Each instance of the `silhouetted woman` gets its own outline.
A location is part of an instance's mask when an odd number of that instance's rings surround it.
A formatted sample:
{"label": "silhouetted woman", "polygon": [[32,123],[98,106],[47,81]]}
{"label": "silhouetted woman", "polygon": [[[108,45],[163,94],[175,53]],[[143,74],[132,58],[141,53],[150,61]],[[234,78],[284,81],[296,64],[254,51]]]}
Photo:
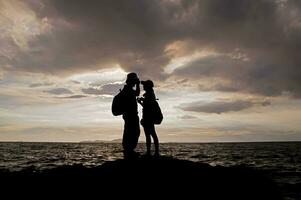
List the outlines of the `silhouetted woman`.
{"label": "silhouetted woman", "polygon": [[159,154],[159,141],[156,132],[153,117],[153,106],[155,102],[156,104],[156,97],[153,89],[154,85],[152,81],[150,80],[146,80],[148,81],[141,81],[141,83],[145,92],[143,95],[143,97],[138,99],[138,102],[142,105],[143,109],[143,114],[142,118],[141,123],[144,129],[146,139],[147,155],[151,155],[151,138],[152,136],[154,142],[155,148],[155,155],[158,156]]}

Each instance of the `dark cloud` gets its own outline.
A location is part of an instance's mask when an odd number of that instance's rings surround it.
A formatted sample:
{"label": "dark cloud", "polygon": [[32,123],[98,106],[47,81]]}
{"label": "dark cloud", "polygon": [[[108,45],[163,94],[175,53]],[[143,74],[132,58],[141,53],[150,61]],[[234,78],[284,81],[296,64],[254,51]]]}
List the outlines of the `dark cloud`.
{"label": "dark cloud", "polygon": [[269,101],[265,101],[261,102],[261,105],[264,106],[270,106],[271,104],[271,102]]}
{"label": "dark cloud", "polygon": [[103,95],[104,93],[100,90],[96,88],[92,87],[88,87],[90,88],[83,88],[82,91],[84,94],[95,95]]}
{"label": "dark cloud", "polygon": [[100,90],[105,94],[116,94],[120,91],[119,90],[123,88],[124,84],[114,83],[116,84],[108,84],[101,86]]}
{"label": "dark cloud", "polygon": [[189,77],[192,79],[208,78],[209,77],[213,79],[216,78],[227,81],[225,84],[218,83],[211,86],[210,87],[201,85],[199,87],[200,90],[214,90],[226,92],[237,92],[235,91],[255,93],[270,96],[275,96],[280,95],[284,92],[290,92],[294,94],[301,94],[301,85],[298,77],[300,69],[293,66],[287,66],[283,63],[267,63],[263,60],[249,61],[245,61],[238,59],[232,58],[231,55],[220,55],[218,56],[210,56],[193,61],[187,64],[183,67],[175,70],[174,75],[182,77]]}
{"label": "dark cloud", "polygon": [[28,86],[32,88],[47,86],[50,86],[54,84],[54,83],[49,82],[46,82],[42,83],[33,83]]}
{"label": "dark cloud", "polygon": [[109,84],[103,85],[100,87],[94,87],[84,88],[83,87],[82,92],[86,94],[99,95],[113,95],[118,93],[120,89],[122,89],[124,84],[116,83],[112,83],[114,84]]}
{"label": "dark cloud", "polygon": [[240,111],[246,109],[247,109],[256,105],[266,106],[270,105],[270,102],[266,101],[262,102],[249,101],[245,100],[239,100],[235,101],[222,101],[210,102],[210,103],[199,101],[180,105],[179,108],[185,111],[198,112],[210,113],[214,113],[219,114],[234,111]]}
{"label": "dark cloud", "polygon": [[190,115],[183,115],[178,117],[180,118],[178,119],[188,120],[195,119],[199,119],[197,117]]}
{"label": "dark cloud", "polygon": [[51,94],[59,95],[66,94],[72,94],[74,93],[70,90],[65,88],[55,88],[53,89],[52,89],[44,91],[45,92]]}
{"label": "dark cloud", "polygon": [[138,1],[134,0],[118,2],[105,0],[100,1],[96,0],[85,2],[78,0],[63,3],[58,0],[44,1],[45,7],[40,7],[35,4],[31,4],[37,15],[41,18],[47,17],[52,25],[51,33],[42,35],[30,43],[36,47],[35,51],[25,52],[20,52],[17,58],[12,61],[13,66],[28,70],[52,73],[74,72],[78,70],[97,69],[115,64],[120,64],[125,70],[141,72],[148,74],[159,74],[162,70],[163,65],[168,63],[168,59],[164,53],[165,46],[170,40],[169,33],[164,31],[165,27],[166,18],[160,1]]}
{"label": "dark cloud", "polygon": [[72,80],[69,82],[76,84],[81,84],[81,82],[73,80]]}
{"label": "dark cloud", "polygon": [[[37,35],[29,43],[29,51],[14,50],[14,56],[10,58],[0,58],[1,65],[10,64],[14,70],[36,71],[55,74],[70,73],[92,69],[97,69],[118,64],[127,71],[135,71],[146,77],[163,78],[162,72],[164,67],[175,57],[192,53],[200,49],[211,49],[222,54],[236,51],[237,49],[248,58],[250,62],[244,62],[239,59],[231,60],[226,56],[213,59],[221,59],[214,65],[209,63],[210,68],[201,60],[191,63],[181,70],[176,72],[177,75],[199,78],[205,75],[238,82],[236,86],[238,91],[256,92],[266,95],[278,95],[285,91],[291,92],[296,96],[300,96],[301,92],[300,80],[301,74],[301,58],[298,54],[301,50],[301,33],[300,22],[301,14],[299,1],[245,0],[177,0],[173,1],[165,0],[130,0],[126,1],[98,0],[93,0],[86,2],[79,0],[47,0],[42,2],[43,6],[30,0],[26,0],[39,18],[47,18],[52,27],[51,31],[46,34]],[[189,43],[186,49],[165,51],[167,46],[178,41]]]}
{"label": "dark cloud", "polygon": [[88,97],[84,95],[70,95],[72,96],[61,97],[64,98],[68,98],[72,99],[83,98]]}

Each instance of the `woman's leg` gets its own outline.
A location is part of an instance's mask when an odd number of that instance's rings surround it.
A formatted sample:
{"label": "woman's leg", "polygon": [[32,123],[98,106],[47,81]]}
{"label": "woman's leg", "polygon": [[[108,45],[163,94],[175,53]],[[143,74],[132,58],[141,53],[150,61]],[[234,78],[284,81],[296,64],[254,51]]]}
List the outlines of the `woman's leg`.
{"label": "woman's leg", "polygon": [[152,154],[151,153],[151,131],[149,126],[147,125],[142,126],[144,127],[144,129],[146,140],[147,154],[148,155]]}
{"label": "woman's leg", "polygon": [[150,135],[146,135],[146,141],[147,151],[147,155],[150,155],[151,153],[151,136]]}
{"label": "woman's leg", "polygon": [[153,139],[155,147],[155,155],[159,155],[159,142],[156,132],[154,124],[152,124],[150,129],[151,131],[151,135]]}

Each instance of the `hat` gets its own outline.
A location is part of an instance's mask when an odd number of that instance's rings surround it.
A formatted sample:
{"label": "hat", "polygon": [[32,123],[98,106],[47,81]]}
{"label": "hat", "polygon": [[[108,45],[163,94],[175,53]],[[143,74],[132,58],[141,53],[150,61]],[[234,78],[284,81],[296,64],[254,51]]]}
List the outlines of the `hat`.
{"label": "hat", "polygon": [[154,85],[153,81],[149,80],[145,80],[147,81],[141,81],[141,84],[145,86],[153,88],[154,86]]}
{"label": "hat", "polygon": [[138,79],[138,77],[136,73],[132,72],[133,73],[129,73],[127,76],[127,80],[134,80]]}
{"label": "hat", "polygon": [[127,76],[126,82],[127,84],[132,83],[137,83],[135,82],[139,81],[139,79],[136,73],[132,72],[133,73],[129,73]]}

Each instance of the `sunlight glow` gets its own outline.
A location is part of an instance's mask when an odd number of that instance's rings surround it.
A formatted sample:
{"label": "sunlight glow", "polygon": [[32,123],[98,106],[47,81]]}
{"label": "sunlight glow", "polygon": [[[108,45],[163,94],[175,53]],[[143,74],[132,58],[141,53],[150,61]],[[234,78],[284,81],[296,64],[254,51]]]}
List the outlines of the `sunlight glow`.
{"label": "sunlight glow", "polygon": [[180,57],[179,57],[172,59],[170,63],[165,67],[164,72],[168,74],[171,74],[173,71],[186,65],[187,63],[192,62],[199,59],[208,57],[209,56],[214,56],[218,55],[218,53],[210,51],[198,51],[194,53],[193,54]]}
{"label": "sunlight glow", "polygon": [[86,84],[103,84],[116,82],[120,82],[125,80],[126,76],[127,73],[122,69],[119,67],[115,67],[113,68],[109,68],[100,70],[93,72],[83,73],[70,76],[68,79],[72,81],[75,81]]}

